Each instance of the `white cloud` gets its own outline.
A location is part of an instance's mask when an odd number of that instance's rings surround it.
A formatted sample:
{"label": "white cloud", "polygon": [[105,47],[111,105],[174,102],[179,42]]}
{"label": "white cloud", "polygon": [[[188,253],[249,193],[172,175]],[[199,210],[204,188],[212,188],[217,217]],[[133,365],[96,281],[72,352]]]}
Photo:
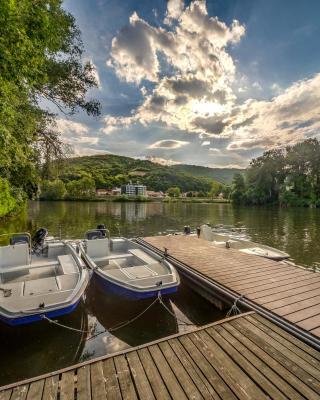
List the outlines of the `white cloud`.
{"label": "white cloud", "polygon": [[174,140],[160,140],[148,146],[149,149],[176,149],[186,145],[190,143],[191,142],[186,141]]}
{"label": "white cloud", "polygon": [[[234,79],[235,67],[232,59],[225,49],[229,44],[238,42],[245,31],[244,27],[236,20],[229,27],[217,18],[208,16],[205,2],[198,0],[192,2],[189,7],[182,9],[182,2],[168,2],[168,15],[179,15],[179,20],[173,30],[166,30],[160,27],[154,27],[150,25],[135,13],[131,16],[129,26],[123,28],[112,41],[111,56],[106,64],[114,69],[120,78],[139,85],[145,80],[156,83],[151,93],[146,91],[142,85],[140,89],[144,99],[140,107],[136,109],[132,116],[123,121],[123,117],[116,118],[106,132],[116,129],[117,123],[121,126],[136,123],[147,124],[153,122],[157,122],[173,128],[199,133],[206,132],[206,124],[197,118],[218,117],[229,113],[235,99],[231,86]],[[167,63],[175,72],[174,76],[165,74],[160,59],[160,54],[165,58]],[[178,11],[173,11],[173,4]]]}
{"label": "white cloud", "polygon": [[[193,0],[188,7],[183,8],[183,2],[177,0],[168,2],[167,18],[171,25],[167,29],[152,26],[142,19],[135,13],[131,16],[128,26],[120,30],[119,34],[113,39],[110,57],[107,64],[115,70],[120,79],[136,84],[143,98],[141,105],[128,117],[105,116],[105,126],[102,131],[108,134],[120,128],[126,128],[133,124],[147,126],[152,123],[168,128],[171,132],[178,130],[198,134],[203,144],[211,137],[219,136],[229,140],[227,150],[234,155],[250,150],[260,151],[265,149],[294,143],[305,138],[318,135],[320,130],[320,74],[308,79],[294,83],[284,91],[276,82],[270,88],[275,96],[269,100],[261,100],[249,99],[240,104],[236,99],[236,92],[240,98],[264,90],[258,81],[251,83],[247,75],[238,76],[235,80],[236,72],[235,64],[228,52],[228,46],[239,42],[246,28],[237,21],[228,26],[217,18],[208,15],[205,1]],[[161,140],[152,144],[149,148],[177,148],[182,146],[178,145],[165,146]],[[248,67],[248,72],[257,69],[258,64],[255,60]],[[150,81],[153,85],[147,85],[145,81]]]}
{"label": "white cloud", "polygon": [[64,135],[76,135],[78,136],[88,132],[89,128],[85,125],[81,123],[61,118],[56,120],[57,129]]}
{"label": "white cloud", "polygon": [[316,74],[313,78],[300,81],[295,83],[288,88],[281,94],[268,101],[249,100],[239,107],[234,109],[234,113],[229,124],[225,129],[225,133],[233,138],[228,147],[228,150],[263,149],[295,143],[308,137],[316,136],[320,130],[320,74]]}
{"label": "white cloud", "polygon": [[169,25],[172,24],[173,20],[177,20],[181,15],[183,11],[184,7],[184,1],[182,0],[168,0],[167,4],[167,8],[166,17],[163,22]]}
{"label": "white cloud", "polygon": [[176,165],[181,164],[181,162],[172,160],[171,159],[167,159],[159,157],[149,156],[145,156],[147,157],[142,158],[148,160],[154,163],[162,165]]}
{"label": "white cloud", "polygon": [[209,141],[203,141],[201,144],[201,146],[206,146],[210,145],[211,142]]}

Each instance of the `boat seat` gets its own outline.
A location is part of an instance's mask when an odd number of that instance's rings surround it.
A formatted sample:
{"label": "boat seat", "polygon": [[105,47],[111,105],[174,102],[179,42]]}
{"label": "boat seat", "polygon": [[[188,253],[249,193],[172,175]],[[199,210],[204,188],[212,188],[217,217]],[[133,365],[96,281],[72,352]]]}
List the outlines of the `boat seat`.
{"label": "boat seat", "polygon": [[13,268],[21,266],[27,266],[31,262],[30,253],[30,249],[28,243],[20,243],[20,244],[4,246],[0,248],[0,267],[2,272],[6,269]]}
{"label": "boat seat", "polygon": [[72,273],[74,274],[61,275],[56,277],[56,279],[58,286],[60,290],[73,290],[76,286],[79,280],[79,274],[77,273]]}
{"label": "boat seat", "polygon": [[151,264],[155,262],[156,261],[154,257],[150,256],[149,254],[144,251],[140,249],[130,249],[129,252],[130,253],[146,264]]}
{"label": "boat seat", "polygon": [[101,258],[109,256],[109,239],[95,239],[91,240],[87,240],[86,243],[87,255],[92,258]]}
{"label": "boat seat", "polygon": [[26,281],[25,283],[24,292],[24,296],[29,296],[42,294],[46,294],[51,292],[55,292],[59,291],[59,289],[56,278],[54,277],[48,277],[50,278],[45,278],[34,280]]}
{"label": "boat seat", "polygon": [[63,275],[74,274],[79,272],[79,270],[75,261],[72,256],[68,254],[69,255],[61,255],[57,257],[60,264],[58,269],[62,274]]}
{"label": "boat seat", "polygon": [[44,302],[45,306],[54,305],[58,303],[65,302],[68,298],[73,292],[72,290],[67,290],[62,292],[61,291],[53,293],[48,293],[45,297],[43,294],[37,295],[26,296],[12,298],[11,300],[6,301],[5,308],[10,312],[16,312],[32,310],[40,310],[39,305]]}
{"label": "boat seat", "polygon": [[12,282],[14,283],[0,284],[0,288],[3,289],[11,290],[11,294],[9,296],[5,296],[5,294],[3,290],[0,290],[0,302],[4,302],[9,300],[14,297],[16,297],[23,296],[24,288],[24,282]]}

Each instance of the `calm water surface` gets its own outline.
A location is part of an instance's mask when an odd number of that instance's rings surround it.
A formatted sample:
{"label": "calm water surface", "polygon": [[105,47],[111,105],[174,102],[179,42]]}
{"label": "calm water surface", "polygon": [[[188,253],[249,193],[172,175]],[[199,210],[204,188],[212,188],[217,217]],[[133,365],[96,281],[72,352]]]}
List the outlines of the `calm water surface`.
{"label": "calm water surface", "polygon": [[[31,202],[28,211],[16,218],[0,223],[0,234],[13,232],[32,231],[42,226],[47,227],[52,235],[61,233],[62,237],[77,238],[82,237],[85,231],[96,227],[97,223],[104,223],[110,230],[112,235],[132,237],[171,233],[175,231],[182,231],[184,225],[188,224],[193,228],[202,223],[221,224],[232,225],[242,229],[253,240],[276,247],[289,253],[293,262],[306,266],[320,266],[320,209],[235,208],[228,204],[132,203],[78,202]],[[0,385],[37,375],[105,354],[111,353],[185,330],[190,329],[189,325],[184,325],[157,304],[144,314],[142,318],[112,334],[105,330],[121,322],[132,318],[146,308],[152,300],[133,302],[126,301],[116,296],[103,293],[97,283],[92,281],[86,293],[86,297],[75,312],[58,320],[63,323],[87,332],[81,334],[65,330],[59,327],[43,323],[17,328],[13,328],[0,324],[1,357],[0,362]],[[166,299],[166,304],[179,319],[198,325],[221,319],[224,315],[190,289],[186,282],[182,282],[177,293]]]}

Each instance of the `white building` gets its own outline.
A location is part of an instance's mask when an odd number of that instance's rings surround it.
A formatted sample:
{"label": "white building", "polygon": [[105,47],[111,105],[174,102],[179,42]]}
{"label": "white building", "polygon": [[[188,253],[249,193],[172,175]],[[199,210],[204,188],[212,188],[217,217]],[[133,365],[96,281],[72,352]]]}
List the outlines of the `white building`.
{"label": "white building", "polygon": [[146,196],[147,187],[143,185],[128,183],[130,184],[122,185],[121,188],[121,194],[127,195],[130,196]]}

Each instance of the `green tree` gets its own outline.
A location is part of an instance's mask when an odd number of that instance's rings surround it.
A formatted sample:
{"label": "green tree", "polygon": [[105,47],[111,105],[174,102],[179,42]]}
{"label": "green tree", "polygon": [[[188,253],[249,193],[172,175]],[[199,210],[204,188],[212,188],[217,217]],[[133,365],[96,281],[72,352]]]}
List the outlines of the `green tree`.
{"label": "green tree", "polygon": [[68,198],[73,199],[88,199],[92,198],[95,194],[95,183],[93,179],[88,177],[84,177],[79,180],[72,181],[68,183],[66,187],[68,195]]}
{"label": "green tree", "polygon": [[67,192],[64,184],[62,180],[56,179],[57,180],[50,181],[46,180],[42,182],[40,189],[41,193],[40,194],[40,198],[44,200],[60,200],[64,198]]}
{"label": "green tree", "polygon": [[234,176],[232,184],[231,198],[233,202],[233,203],[238,205],[242,203],[243,202],[245,197],[246,185],[245,180],[243,175],[239,173],[238,173],[234,175]]}
{"label": "green tree", "polygon": [[181,193],[181,191],[179,187],[172,187],[167,190],[167,192],[168,196],[178,198],[176,197],[180,197]]}
{"label": "green tree", "polygon": [[51,160],[61,157],[67,152],[55,123],[55,115],[40,108],[43,101],[50,102],[59,112],[72,114],[81,108],[91,115],[98,115],[100,110],[98,101],[85,99],[88,89],[96,86],[94,66],[90,62],[82,63],[83,46],[80,37],[80,33],[73,16],[62,8],[62,0],[43,0],[39,1],[21,0],[0,1],[0,165],[0,177],[6,178],[11,186],[21,188],[31,197],[37,190],[39,168],[43,167],[43,178],[50,177]]}

